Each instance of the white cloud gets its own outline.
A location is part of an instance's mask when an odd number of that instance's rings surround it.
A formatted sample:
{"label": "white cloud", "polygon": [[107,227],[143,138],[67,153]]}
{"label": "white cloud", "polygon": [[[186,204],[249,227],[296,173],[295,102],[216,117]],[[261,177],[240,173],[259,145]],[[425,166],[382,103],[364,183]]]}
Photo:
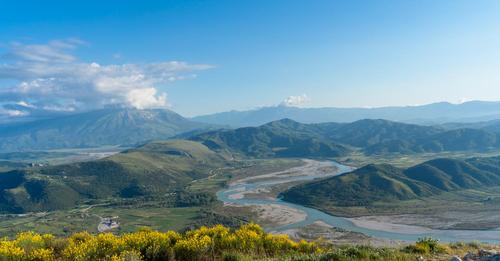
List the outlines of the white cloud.
{"label": "white cloud", "polygon": [[166,93],[162,93],[161,95],[156,95],[157,91],[155,88],[145,88],[143,89],[135,89],[128,92],[127,97],[127,101],[134,107],[139,109],[143,109],[149,107],[159,107],[167,105]]}
{"label": "white cloud", "polygon": [[295,107],[299,107],[304,105],[310,102],[310,98],[305,94],[301,94],[303,95],[291,96],[287,97],[284,101],[282,101],[280,105],[282,106]]}
{"label": "white cloud", "polygon": [[75,49],[81,42],[69,40],[64,41],[56,40],[50,42],[46,44],[39,44],[25,45],[17,42],[10,44],[11,52],[5,55],[5,57],[11,59],[20,61],[37,62],[62,62],[64,63],[73,61],[77,59],[73,56],[64,51],[70,49]]}
{"label": "white cloud", "polygon": [[64,108],[64,110],[77,110],[98,108],[110,104],[118,104],[142,109],[168,106],[166,93],[159,91],[158,86],[179,80],[195,77],[194,71],[206,70],[212,68],[212,65],[200,64],[191,64],[184,62],[174,61],[140,64],[116,64],[102,65],[95,62],[81,62],[69,52],[84,43],[76,39],[64,40],[52,41],[46,44],[28,45],[17,43],[12,44],[9,52],[3,56],[4,63],[0,62],[0,79],[18,80],[18,84],[0,89],[0,103],[18,103],[21,99],[24,103],[43,108]]}
{"label": "white cloud", "polygon": [[5,115],[11,117],[18,117],[25,116],[30,115],[28,114],[30,113],[19,110],[16,110],[0,108],[0,115]]}
{"label": "white cloud", "polygon": [[14,104],[16,104],[23,107],[30,108],[36,108],[36,106],[25,101],[20,101],[16,103]]}

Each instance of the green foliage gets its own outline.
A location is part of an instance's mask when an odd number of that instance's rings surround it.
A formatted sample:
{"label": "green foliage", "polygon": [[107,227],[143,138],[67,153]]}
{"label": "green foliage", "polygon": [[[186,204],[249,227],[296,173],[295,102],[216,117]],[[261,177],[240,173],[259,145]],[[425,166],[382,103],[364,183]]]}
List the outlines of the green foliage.
{"label": "green foliage", "polygon": [[410,253],[423,254],[431,254],[446,253],[447,251],[446,247],[440,244],[438,240],[429,237],[425,237],[418,240],[415,244],[407,246],[404,250]]}
{"label": "green foliage", "polygon": [[334,130],[331,134],[331,137],[336,140],[354,146],[363,148],[379,144],[397,140],[403,140],[409,142],[415,142],[440,132],[440,130],[433,127],[402,123],[384,120],[379,120],[365,119],[342,125]]}
{"label": "green foliage", "polygon": [[400,169],[387,165],[369,165],[347,174],[296,186],[290,189],[282,194],[285,200],[311,206],[324,207],[324,204],[334,204],[337,206],[365,206],[381,200],[405,200],[415,198],[419,196],[432,195],[438,190],[422,182],[413,180],[406,177]]}
{"label": "green foliage", "polygon": [[437,195],[449,191],[495,186],[500,185],[500,157],[491,158],[474,158],[465,160],[445,159],[437,159],[428,161],[406,169],[397,168],[387,164],[369,165],[358,169],[350,173],[296,186],[283,193],[284,200],[325,209],[331,206],[368,206],[378,202],[398,201],[416,199]]}
{"label": "green foliage", "polygon": [[149,230],[144,230],[119,236],[108,233],[93,235],[86,232],[77,233],[68,238],[55,238],[50,235],[41,235],[29,232],[20,234],[14,239],[10,240],[6,239],[0,240],[0,260],[79,260],[83,261],[90,260],[176,260],[180,261],[213,260],[252,260],[247,257],[264,258],[271,258],[286,255],[297,255],[317,253],[323,251],[313,243],[303,242],[296,243],[285,236],[266,234],[258,225],[249,224],[232,231],[225,227],[218,225],[210,228],[204,227],[181,234],[172,231],[164,232]]}
{"label": "green foliage", "polygon": [[211,195],[200,193],[187,194],[182,192],[183,188],[193,180],[205,178],[212,174],[209,170],[225,166],[226,160],[200,143],[181,140],[171,140],[164,142],[151,142],[140,147],[99,160],[68,164],[0,173],[0,211],[13,212],[42,211],[69,208],[73,207],[84,200],[110,198],[115,197],[132,198],[163,195],[178,191],[176,203],[172,206],[188,206],[207,205],[215,200]]}
{"label": "green foliage", "polygon": [[230,151],[252,157],[260,158],[277,157],[334,157],[346,155],[350,150],[345,147],[333,141],[326,136],[327,132],[323,125],[313,125],[303,124],[287,119],[272,122],[258,127],[251,127],[241,128],[234,130],[214,131],[195,136],[190,139],[201,142],[210,148],[219,151]]}
{"label": "green foliage", "polygon": [[410,254],[395,248],[380,248],[368,246],[354,246],[343,246],[327,250],[325,253],[315,254],[300,255],[286,256],[277,260],[288,261],[358,261],[362,260],[377,261],[416,260],[416,256],[414,254]]}
{"label": "green foliage", "polygon": [[498,149],[500,145],[498,134],[478,129],[466,129],[444,130],[440,128],[380,120],[367,119],[343,124],[332,123],[312,124],[302,124],[288,119],[284,119],[265,124],[259,127],[247,127],[234,130],[221,130],[195,135],[191,139],[202,142],[210,148],[222,151],[231,151],[256,158],[275,157],[334,157],[343,156],[350,152],[344,144],[362,149],[366,155],[377,155],[391,153],[409,154],[429,152],[462,151],[486,151],[494,148]]}
{"label": "green foliage", "polygon": [[223,253],[222,257],[222,261],[249,261],[253,260],[252,258],[246,255],[240,254],[242,253],[229,252],[227,253]]}

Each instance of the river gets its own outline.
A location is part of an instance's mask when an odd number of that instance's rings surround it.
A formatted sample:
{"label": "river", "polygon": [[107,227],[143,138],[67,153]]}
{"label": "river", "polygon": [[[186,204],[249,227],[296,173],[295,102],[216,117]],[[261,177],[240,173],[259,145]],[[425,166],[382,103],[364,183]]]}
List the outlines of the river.
{"label": "river", "polygon": [[[500,243],[500,229],[492,230],[442,230],[411,226],[413,229],[402,229],[400,231],[377,229],[369,228],[354,224],[350,219],[331,215],[315,209],[283,201],[283,200],[274,198],[250,199],[245,197],[234,195],[247,191],[267,190],[271,187],[280,184],[299,181],[308,181],[319,178],[324,178],[330,176],[340,175],[353,170],[352,168],[332,161],[331,163],[336,167],[336,171],[329,173],[313,173],[307,168],[303,175],[295,175],[291,176],[283,175],[274,175],[266,174],[241,180],[230,184],[227,188],[218,191],[217,198],[224,203],[236,205],[270,205],[270,204],[286,206],[306,213],[307,217],[303,220],[294,223],[271,228],[274,231],[282,231],[290,229],[303,227],[318,221],[322,221],[329,225],[351,231],[358,232],[377,238],[406,241],[414,241],[424,237],[431,237],[439,240],[443,242],[468,241],[478,241],[492,243]],[[295,172],[300,168],[295,167]]]}

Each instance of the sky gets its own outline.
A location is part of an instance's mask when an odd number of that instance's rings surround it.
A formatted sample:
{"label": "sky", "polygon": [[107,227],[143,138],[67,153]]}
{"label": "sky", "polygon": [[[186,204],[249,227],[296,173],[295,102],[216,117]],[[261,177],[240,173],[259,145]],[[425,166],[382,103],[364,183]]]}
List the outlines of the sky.
{"label": "sky", "polygon": [[101,1],[0,1],[0,105],[0,114],[16,117],[25,116],[28,112],[18,108],[26,108],[59,111],[83,111],[109,106],[128,106],[138,108],[166,107],[186,116],[278,105],[312,107],[371,107],[424,104],[443,101],[458,103],[470,100],[500,100],[500,1],[422,0],[348,0],[344,1],[265,0]]}

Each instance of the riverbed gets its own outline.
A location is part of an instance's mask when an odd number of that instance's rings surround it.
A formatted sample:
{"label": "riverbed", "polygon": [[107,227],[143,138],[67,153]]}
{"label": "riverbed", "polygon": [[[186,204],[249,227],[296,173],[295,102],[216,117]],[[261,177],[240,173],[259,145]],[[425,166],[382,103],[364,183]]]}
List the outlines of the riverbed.
{"label": "riverbed", "polygon": [[[323,161],[305,160],[305,165],[287,170],[255,176],[233,182],[226,188],[217,192],[217,198],[226,204],[237,206],[253,206],[260,209],[263,215],[273,218],[273,216],[282,217],[281,222],[274,226],[265,229],[279,232],[302,227],[321,221],[331,226],[364,234],[372,237],[391,240],[408,241],[414,241],[424,237],[430,237],[438,239],[443,242],[468,241],[478,241],[492,243],[500,243],[500,229],[490,230],[445,230],[433,229],[425,227],[391,223],[384,221],[380,221],[375,218],[366,219],[360,218],[354,219],[334,216],[315,209],[287,202],[275,197],[265,197],[253,198],[246,195],[264,193],[277,185],[295,182],[302,182],[339,175],[352,171],[354,168],[331,161]],[[325,172],[326,166],[331,166],[331,172]]]}

